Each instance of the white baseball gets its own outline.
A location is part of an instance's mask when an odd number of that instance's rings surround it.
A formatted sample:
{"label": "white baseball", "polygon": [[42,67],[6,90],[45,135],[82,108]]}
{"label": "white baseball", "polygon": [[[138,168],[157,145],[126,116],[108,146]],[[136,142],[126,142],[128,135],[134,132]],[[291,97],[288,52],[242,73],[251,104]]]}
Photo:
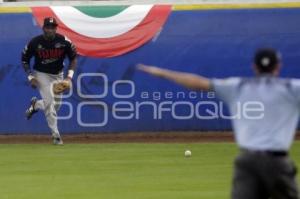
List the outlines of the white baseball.
{"label": "white baseball", "polygon": [[184,154],[186,158],[187,157],[190,157],[192,154],[190,150],[186,150]]}

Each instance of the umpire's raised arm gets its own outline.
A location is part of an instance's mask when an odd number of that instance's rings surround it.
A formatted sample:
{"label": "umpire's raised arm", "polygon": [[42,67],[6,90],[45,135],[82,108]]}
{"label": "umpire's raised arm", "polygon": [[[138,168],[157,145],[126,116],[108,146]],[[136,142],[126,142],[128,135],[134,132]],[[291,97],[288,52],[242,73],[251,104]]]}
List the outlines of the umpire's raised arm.
{"label": "umpire's raised arm", "polygon": [[189,73],[173,71],[172,70],[162,69],[154,66],[150,66],[142,64],[137,64],[137,69],[150,74],[156,76],[167,79],[185,87],[192,90],[202,90],[207,91],[211,89],[211,81],[207,78],[197,75]]}

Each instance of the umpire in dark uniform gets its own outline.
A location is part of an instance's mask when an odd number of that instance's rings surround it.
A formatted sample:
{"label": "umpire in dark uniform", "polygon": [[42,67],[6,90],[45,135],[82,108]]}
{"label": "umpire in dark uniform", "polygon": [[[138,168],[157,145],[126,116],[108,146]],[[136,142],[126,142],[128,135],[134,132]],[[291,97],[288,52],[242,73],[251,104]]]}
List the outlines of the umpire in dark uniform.
{"label": "umpire in dark uniform", "polygon": [[300,80],[296,79],[282,78],[278,77],[281,65],[281,57],[274,49],[264,48],[257,51],[254,57],[254,69],[256,76],[252,78],[242,78],[210,79],[200,76],[188,73],[177,72],[158,68],[153,66],[138,65],[139,69],[153,75],[168,79],[193,90],[212,90],[216,92],[217,96],[225,102],[228,106],[231,114],[236,114],[237,108],[237,104],[243,104],[254,101],[260,103],[262,112],[256,117],[242,115],[240,118],[236,117],[232,120],[234,130],[235,138],[241,152],[235,161],[232,194],[233,199],[299,199],[296,177],[297,171],[295,165],[289,157],[288,152],[294,138],[298,122],[300,111]]}

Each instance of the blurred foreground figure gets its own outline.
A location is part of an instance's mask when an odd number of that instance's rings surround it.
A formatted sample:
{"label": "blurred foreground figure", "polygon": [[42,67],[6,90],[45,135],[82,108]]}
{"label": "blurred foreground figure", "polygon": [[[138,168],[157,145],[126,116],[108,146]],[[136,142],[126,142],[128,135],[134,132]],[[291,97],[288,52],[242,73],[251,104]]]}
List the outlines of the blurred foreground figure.
{"label": "blurred foreground figure", "polygon": [[254,111],[249,114],[243,114],[239,117],[234,117],[233,124],[235,138],[241,152],[236,159],[234,165],[234,171],[232,191],[232,199],[299,199],[296,178],[297,171],[295,165],[290,159],[288,155],[289,150],[296,132],[300,109],[300,80],[294,79],[286,79],[278,77],[281,66],[281,59],[280,54],[273,49],[266,48],[260,49],[255,53],[253,68],[256,75],[252,78],[241,78],[237,77],[222,79],[208,79],[204,77],[188,73],[178,72],[140,64],[136,65],[138,69],[147,73],[176,82],[176,83],[193,90],[210,90],[215,91],[217,96],[227,104],[232,115],[238,114],[237,104],[245,104],[255,101],[260,106]]}

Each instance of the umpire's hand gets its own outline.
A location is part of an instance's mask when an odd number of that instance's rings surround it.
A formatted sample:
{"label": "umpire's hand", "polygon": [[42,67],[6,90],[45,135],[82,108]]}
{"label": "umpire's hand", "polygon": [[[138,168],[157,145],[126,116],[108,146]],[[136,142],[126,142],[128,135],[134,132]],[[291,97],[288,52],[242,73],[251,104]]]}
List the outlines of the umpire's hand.
{"label": "umpire's hand", "polygon": [[161,76],[165,73],[165,70],[162,69],[158,67],[154,66],[147,65],[143,64],[137,64],[136,66],[138,70],[148,73],[152,75],[160,77]]}

